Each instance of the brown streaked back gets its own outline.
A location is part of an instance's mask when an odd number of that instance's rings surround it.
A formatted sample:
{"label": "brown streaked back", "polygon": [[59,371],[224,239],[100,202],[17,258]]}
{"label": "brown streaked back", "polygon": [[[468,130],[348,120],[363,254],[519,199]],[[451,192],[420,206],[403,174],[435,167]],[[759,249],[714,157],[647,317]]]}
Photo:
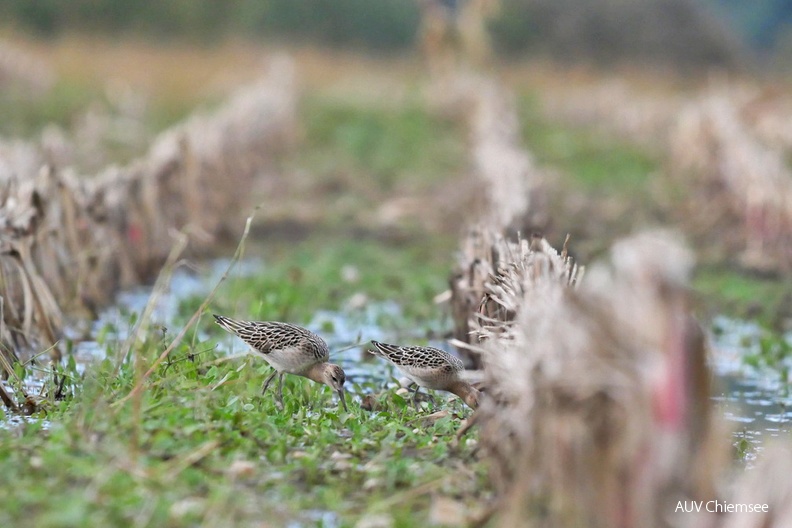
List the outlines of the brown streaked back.
{"label": "brown streaked back", "polygon": [[302,327],[288,323],[278,322],[243,321],[232,319],[224,316],[213,314],[217,324],[226,330],[236,335],[257,351],[265,355],[277,350],[292,349],[301,349],[310,352],[318,361],[326,361],[329,357],[329,349],[327,343],[320,337],[314,333]]}

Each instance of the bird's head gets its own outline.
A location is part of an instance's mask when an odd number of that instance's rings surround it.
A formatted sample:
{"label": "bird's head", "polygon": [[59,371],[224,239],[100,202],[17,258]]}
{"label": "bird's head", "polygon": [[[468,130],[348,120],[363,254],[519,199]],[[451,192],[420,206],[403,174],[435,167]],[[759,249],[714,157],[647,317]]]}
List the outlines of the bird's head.
{"label": "bird's head", "polygon": [[345,376],[344,370],[338,365],[329,363],[325,365],[323,373],[323,382],[338,393],[345,411],[349,412],[345,400],[345,394],[344,390]]}
{"label": "bird's head", "polygon": [[473,409],[477,409],[479,403],[479,399],[481,392],[477,389],[471,386],[467,393],[463,396],[463,400],[467,405]]}

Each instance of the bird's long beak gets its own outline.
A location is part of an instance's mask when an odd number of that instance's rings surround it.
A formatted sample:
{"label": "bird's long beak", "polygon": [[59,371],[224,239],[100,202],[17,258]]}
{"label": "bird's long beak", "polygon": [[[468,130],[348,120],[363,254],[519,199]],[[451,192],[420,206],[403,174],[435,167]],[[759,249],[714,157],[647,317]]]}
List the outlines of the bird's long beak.
{"label": "bird's long beak", "polygon": [[344,408],[345,412],[349,412],[348,409],[345,399],[345,392],[343,388],[339,388],[337,392],[338,392],[341,402]]}

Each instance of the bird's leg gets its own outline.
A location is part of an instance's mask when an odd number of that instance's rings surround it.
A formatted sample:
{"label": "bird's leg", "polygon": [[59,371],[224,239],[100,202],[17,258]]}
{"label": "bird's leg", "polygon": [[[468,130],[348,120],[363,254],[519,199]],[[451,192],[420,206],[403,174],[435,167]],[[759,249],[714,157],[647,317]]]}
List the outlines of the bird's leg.
{"label": "bird's leg", "polygon": [[273,370],[272,374],[266,378],[266,379],[264,383],[262,391],[262,395],[266,394],[267,389],[274,378],[278,372],[276,371],[278,370]]}
{"label": "bird's leg", "polygon": [[433,410],[437,407],[435,399],[433,395],[433,394],[427,392],[427,397],[433,408]]}
{"label": "bird's leg", "polygon": [[277,402],[279,405],[279,409],[282,410],[284,408],[282,392],[283,380],[284,372],[280,372],[278,378],[278,389]]}
{"label": "bird's leg", "polygon": [[[413,394],[412,401],[415,408],[419,410],[419,403],[417,400],[417,396],[419,391],[421,387],[417,384],[413,383],[413,384],[407,387],[409,392],[411,386],[415,388],[411,391]],[[432,394],[427,392],[426,395],[433,408],[437,408],[436,402]]]}
{"label": "bird's leg", "polygon": [[[419,405],[416,398],[418,393],[420,389],[420,385],[414,384],[413,394],[412,401],[414,406],[416,410],[419,408]],[[409,391],[409,386],[408,389]]]}

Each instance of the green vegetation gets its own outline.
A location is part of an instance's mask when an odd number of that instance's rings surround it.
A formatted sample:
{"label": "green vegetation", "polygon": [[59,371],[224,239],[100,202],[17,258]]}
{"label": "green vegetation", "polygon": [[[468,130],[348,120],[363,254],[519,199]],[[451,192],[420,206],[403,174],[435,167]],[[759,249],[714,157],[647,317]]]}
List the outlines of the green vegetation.
{"label": "green vegetation", "polygon": [[[384,381],[355,378],[348,382],[350,413],[344,413],[332,391],[301,378],[286,377],[284,391],[285,410],[277,411],[271,394],[261,397],[261,386],[270,368],[257,357],[229,358],[215,344],[230,337],[205,316],[144,382],[141,378],[204,299],[196,297],[181,301],[178,321],[168,331],[155,326],[123,361],[112,327],[98,333],[108,357],[79,375],[73,361],[64,367],[67,383],[56,398],[56,378],[47,378],[41,410],[27,422],[0,431],[0,492],[11,506],[0,511],[0,525],[56,527],[93,525],[116,526],[274,525],[351,526],[366,515],[388,515],[396,526],[428,525],[431,504],[440,496],[479,504],[487,489],[483,467],[472,458],[475,430],[459,448],[452,448],[453,437],[468,409],[456,399],[440,406],[451,413],[436,420],[426,419],[428,407],[417,411],[392,389],[382,392]],[[445,289],[457,237],[428,233],[418,218],[390,231],[373,229],[350,216],[309,228],[308,234],[278,238],[277,228],[262,220],[257,229],[272,235],[260,245],[250,243],[246,255],[262,259],[265,265],[252,276],[230,275],[209,310],[241,317],[309,322],[318,310],[334,311],[352,319],[382,302],[397,303],[400,309],[379,314],[377,323],[384,331],[418,340],[436,330],[442,314],[432,298]],[[304,143],[281,162],[290,169],[311,171],[314,188],[327,210],[343,195],[356,210],[371,211],[388,192],[421,193],[454,172],[464,163],[462,135],[451,124],[434,118],[416,103],[385,109],[323,98],[308,98],[303,111]],[[361,410],[361,396],[373,394],[377,411]],[[297,205],[311,196],[288,197]],[[142,393],[127,398],[141,381]],[[139,315],[130,313],[128,325],[132,327]]]}
{"label": "green vegetation", "polygon": [[[42,422],[34,420],[12,431],[0,430],[0,455],[4,475],[0,487],[6,505],[0,513],[2,525],[52,527],[93,525],[114,526],[192,526],[197,523],[251,526],[265,521],[280,525],[287,519],[299,519],[310,525],[322,525],[310,517],[317,512],[335,512],[347,527],[367,512],[390,512],[401,526],[424,525],[431,494],[410,494],[416,486],[426,486],[426,491],[457,495],[481,488],[481,476],[457,476],[458,454],[452,455],[449,445],[459,421],[449,416],[427,426],[400,397],[383,398],[383,409],[373,413],[361,410],[357,402],[351,403],[349,415],[339,411],[329,392],[307,381],[287,378],[286,410],[277,412],[270,394],[262,398],[259,392],[268,367],[256,359],[227,361],[215,352],[203,352],[207,344],[183,345],[150,378],[140,399],[120,403],[119,397],[128,393],[136,382],[135,360],[126,361],[118,372],[110,359],[90,368],[77,394],[65,401],[51,403],[49,430],[42,430]],[[161,351],[153,344],[136,349],[133,358],[146,364]],[[356,392],[368,392],[378,388],[368,383],[353,387]]]}
{"label": "green vegetation", "polygon": [[429,115],[425,107],[416,100],[393,106],[362,106],[357,102],[327,98],[307,98],[302,111],[305,133],[304,154],[298,158],[301,165],[317,168],[320,173],[351,173],[351,179],[365,180],[372,179],[382,191],[391,191],[396,184],[424,186],[458,172],[465,162],[462,135],[453,124]]}
{"label": "green vegetation", "polygon": [[789,317],[792,309],[792,287],[782,285],[776,278],[755,276],[719,267],[702,265],[698,268],[692,284],[702,300],[708,304],[710,313],[721,313],[740,318],[755,319],[772,328],[783,327],[783,319]]}
{"label": "green vegetation", "polygon": [[[742,356],[745,363],[764,372],[772,371],[776,372],[782,382],[779,387],[777,396],[779,400],[789,397],[790,389],[790,366],[789,361],[792,356],[792,335],[779,330],[762,321],[753,321],[747,326],[748,330],[736,334],[731,321],[716,320],[712,327],[714,335],[719,336],[730,333],[730,338],[738,337],[740,347],[747,352]],[[786,404],[779,401],[780,406]]]}
{"label": "green vegetation", "polygon": [[[0,136],[20,138],[34,138],[40,135],[46,126],[55,125],[64,130],[68,137],[74,138],[73,133],[80,128],[80,121],[91,111],[103,112],[110,119],[118,117],[117,111],[107,99],[102,87],[85,80],[64,76],[49,89],[41,93],[29,94],[22,88],[12,84],[0,92]],[[131,118],[140,118],[141,131],[139,141],[134,144],[114,142],[112,137],[81,138],[82,141],[96,141],[104,154],[108,154],[113,162],[125,162],[141,154],[142,143],[155,134],[183,120],[199,102],[195,98],[155,97],[147,101],[143,114]]]}
{"label": "green vegetation", "polygon": [[68,129],[80,114],[86,110],[91,102],[101,98],[101,94],[83,85],[71,82],[62,81],[57,83],[41,97],[30,96],[23,89],[12,86],[8,89],[0,90],[0,113],[3,117],[0,121],[0,135],[26,137],[40,132],[45,125],[52,123]]}
{"label": "green vegetation", "polygon": [[760,447],[756,443],[751,441],[747,430],[744,429],[741,431],[733,433],[733,441],[734,455],[736,459],[744,463],[755,459],[760,451]]}
{"label": "green vegetation", "polygon": [[562,241],[567,233],[571,235],[570,250],[581,263],[589,264],[604,256],[615,239],[631,235],[637,229],[655,227],[663,214],[667,214],[659,204],[663,200],[658,197],[657,175],[660,171],[661,161],[639,146],[620,140],[590,126],[577,126],[549,120],[542,112],[535,94],[523,94],[518,100],[518,114],[522,128],[523,141],[541,169],[546,170],[556,179],[547,189],[548,207],[552,212],[551,232],[546,234],[552,240]]}
{"label": "green vegetation", "polygon": [[[371,238],[352,240],[329,234],[319,234],[301,242],[297,248],[284,245],[266,246],[265,266],[261,272],[251,277],[231,278],[214,304],[219,312],[261,320],[283,320],[306,324],[317,310],[343,311],[348,308],[349,301],[354,295],[363,294],[366,302],[394,301],[401,307],[404,319],[385,321],[394,331],[407,326],[426,330],[441,317],[441,309],[434,304],[433,297],[447,288],[447,277],[450,266],[451,250],[438,248],[434,243],[435,239],[412,239],[409,244],[396,244]],[[185,315],[192,313],[203,299],[193,298],[184,301],[181,310]],[[354,308],[362,309],[363,305],[357,303]]]}
{"label": "green vegetation", "polygon": [[532,97],[524,96],[519,99],[519,113],[524,141],[540,163],[560,170],[573,186],[580,187],[586,191],[611,194],[615,192],[628,196],[645,189],[653,172],[658,171],[659,161],[637,146],[617,141],[597,130],[572,127],[550,122],[540,114],[537,101]]}
{"label": "green vegetation", "polygon": [[[789,380],[790,369],[787,361],[792,357],[792,342],[779,333],[767,328],[763,328],[761,333],[757,339],[757,352],[747,356],[745,361],[749,364],[758,367],[770,368],[779,373],[781,380]],[[782,396],[786,397],[789,393],[789,387],[785,384]]]}
{"label": "green vegetation", "polygon": [[[459,462],[469,458],[471,447],[450,447],[460,420],[452,415],[425,422],[426,409],[416,412],[406,400],[390,391],[378,396],[379,411],[362,411],[358,395],[379,393],[383,382],[347,383],[352,393],[349,415],[341,410],[334,393],[306,380],[287,376],[284,390],[286,410],[277,412],[271,393],[261,398],[261,385],[270,368],[256,357],[229,358],[215,349],[215,339],[228,337],[206,317],[199,324],[200,334],[191,332],[144,384],[139,398],[124,399],[173,337],[154,331],[123,362],[117,363],[118,345],[107,332],[102,333],[108,359],[89,367],[83,379],[67,386],[65,399],[46,401],[47,412],[12,430],[0,430],[0,490],[9,506],[0,512],[0,524],[51,527],[90,525],[192,526],[200,524],[256,525],[263,521],[278,525],[294,519],[309,526],[321,526],[328,515],[334,519],[333,525],[352,526],[363,515],[388,513],[398,526],[426,525],[431,501],[438,496],[473,497],[486,488],[481,466]],[[404,323],[423,328],[426,318],[436,317],[430,298],[444,285],[447,253],[433,256],[427,244],[416,243],[404,249],[372,240],[356,242],[316,238],[289,253],[282,247],[267,254],[275,262],[251,278],[235,278],[223,286],[211,310],[304,322],[318,309],[342,310],[349,292],[361,291],[371,299],[395,299],[406,304]],[[341,285],[344,265],[358,268],[353,281]],[[469,413],[457,399],[443,406],[457,414]],[[79,377],[72,362],[65,373],[74,380]],[[195,298],[181,307],[185,313],[197,302]],[[54,381],[48,382],[48,394],[54,393]]]}

